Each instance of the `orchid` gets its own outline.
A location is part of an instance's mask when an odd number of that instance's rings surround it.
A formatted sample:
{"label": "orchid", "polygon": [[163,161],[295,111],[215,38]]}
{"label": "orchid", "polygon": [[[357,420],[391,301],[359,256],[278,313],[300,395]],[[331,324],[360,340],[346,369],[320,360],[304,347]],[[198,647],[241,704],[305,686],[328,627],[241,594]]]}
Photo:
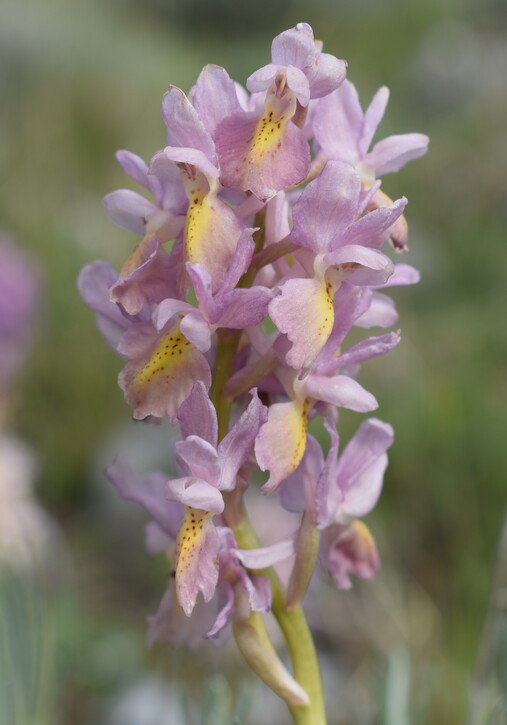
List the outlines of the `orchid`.
{"label": "orchid", "polygon": [[[195,646],[202,638],[221,639],[232,631],[240,652],[257,675],[287,703],[296,724],[321,725],[326,722],[317,656],[301,603],[318,561],[340,589],[352,587],[351,576],[372,579],[381,562],[373,536],[362,519],[374,509],[380,495],[393,433],[391,426],[375,418],[365,419],[339,454],[338,408],[365,415],[378,408],[376,397],[358,382],[361,363],[392,351],[400,342],[397,311],[387,292],[391,286],[416,284],[419,272],[407,264],[394,264],[383,244],[406,249],[405,196],[392,202],[380,188],[380,177],[425,153],[428,139],[422,134],[389,137],[368,150],[387,103],[387,89],[380,89],[364,115],[342,60],[325,53],[307,23],[300,23],[273,39],[271,61],[249,75],[245,90],[218,66],[206,65],[188,94],[171,85],[161,101],[167,139],[148,164],[129,151],[118,152],[118,160],[129,177],[149,192],[153,201],[124,188],[106,196],[105,207],[112,219],[142,237],[118,274],[107,262],[93,262],[82,271],[78,283],[80,294],[96,315],[98,326],[107,343],[124,361],[118,382],[135,419],[166,419],[180,430],[175,447],[177,478],[160,473],[137,476],[118,458],[107,473],[122,497],[140,504],[150,516],[145,543],[152,553],[165,553],[171,572],[158,611],[149,618],[148,640]],[[275,515],[280,506],[300,515],[300,525],[268,546],[258,538],[247,514],[245,492],[258,482]],[[265,626],[264,613],[270,610],[280,625],[291,654],[293,674],[278,657]],[[331,442],[326,457],[307,425],[320,418]],[[284,559],[291,560],[292,573],[286,590],[272,567]],[[380,329],[358,339],[358,331]]]}

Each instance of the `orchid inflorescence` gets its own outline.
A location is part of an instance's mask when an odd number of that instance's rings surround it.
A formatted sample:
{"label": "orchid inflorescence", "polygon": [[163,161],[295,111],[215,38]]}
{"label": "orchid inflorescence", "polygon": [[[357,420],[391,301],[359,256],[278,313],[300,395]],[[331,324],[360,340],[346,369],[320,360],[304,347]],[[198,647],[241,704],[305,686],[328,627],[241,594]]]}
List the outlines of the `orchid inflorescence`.
{"label": "orchid inflorescence", "polygon": [[[429,139],[418,133],[390,136],[370,147],[388,100],[388,89],[381,87],[364,113],[353,85],[346,78],[347,63],[325,53],[309,25],[301,23],[272,40],[272,61],[247,78],[248,93],[219,66],[206,65],[188,95],[171,85],[162,100],[162,113],[167,129],[167,144],[148,164],[130,151],[118,151],[117,159],[128,176],[148,191],[150,198],[124,188],[105,196],[105,208],[113,221],[143,237],[118,274],[106,262],[96,261],[82,271],[78,284],[83,299],[95,312],[105,341],[126,361],[118,380],[135,419],[165,419],[181,428],[175,452],[182,477],[170,480],[162,472],[140,477],[118,458],[106,473],[123,497],[143,505],[152,518],[147,531],[148,549],[168,553],[173,569],[158,612],[149,619],[149,639],[178,643],[200,636],[215,638],[231,626],[248,664],[288,703],[296,722],[325,722],[315,657],[301,604],[317,560],[342,590],[351,587],[350,575],[371,579],[379,565],[375,543],[362,518],[372,510],[380,494],[393,432],[391,426],[375,418],[366,419],[340,454],[337,429],[338,407],[365,414],[378,408],[375,398],[356,381],[359,363],[388,351],[400,343],[399,331],[370,336],[345,349],[341,348],[351,328],[389,328],[397,322],[397,312],[385,288],[418,282],[418,272],[406,264],[394,264],[380,248],[387,241],[398,252],[406,249],[405,197],[393,202],[381,189],[380,178],[425,153]],[[300,514],[300,528],[268,547],[258,541],[245,509],[244,495],[256,470],[269,473],[261,489],[272,504]],[[295,669],[293,678],[278,658],[265,629],[262,613],[271,609],[284,632]],[[315,417],[322,420],[331,442],[326,456],[307,428]],[[292,556],[294,564],[286,590],[271,566]]]}

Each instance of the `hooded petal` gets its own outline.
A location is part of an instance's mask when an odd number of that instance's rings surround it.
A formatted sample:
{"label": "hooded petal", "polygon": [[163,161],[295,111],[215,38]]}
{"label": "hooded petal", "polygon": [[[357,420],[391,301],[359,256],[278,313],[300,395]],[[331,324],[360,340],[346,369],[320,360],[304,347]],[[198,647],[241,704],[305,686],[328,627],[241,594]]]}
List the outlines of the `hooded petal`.
{"label": "hooded petal", "polygon": [[201,480],[197,478],[185,477],[168,481],[166,487],[167,496],[172,500],[179,502],[190,509],[185,511],[185,519],[182,523],[181,529],[186,531],[189,539],[200,536],[199,531],[204,530],[204,519],[214,514],[222,514],[224,507],[224,501],[220,492],[216,487],[205,480]]}
{"label": "hooded petal", "polygon": [[347,63],[343,60],[339,59],[332,55],[325,53],[318,53],[311,68],[306,70],[306,75],[309,81],[310,87],[310,95],[312,99],[318,99],[330,94],[344,81],[347,70]]}
{"label": "hooded petal", "polygon": [[213,330],[208,322],[197,309],[184,316],[182,320],[180,326],[181,331],[190,342],[199,350],[204,353],[210,349],[211,345],[211,337]]}
{"label": "hooded petal", "polygon": [[298,23],[296,26],[279,34],[273,39],[271,49],[272,59],[273,63],[283,66],[292,65],[302,69],[310,65],[315,54],[315,44],[313,31],[310,25],[306,23]]}

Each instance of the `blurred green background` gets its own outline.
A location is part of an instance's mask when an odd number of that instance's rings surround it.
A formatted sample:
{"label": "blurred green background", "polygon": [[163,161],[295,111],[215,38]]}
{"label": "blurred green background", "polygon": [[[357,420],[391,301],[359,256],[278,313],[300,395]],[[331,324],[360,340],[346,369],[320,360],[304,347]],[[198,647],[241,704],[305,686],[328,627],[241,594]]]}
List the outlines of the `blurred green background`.
{"label": "blurred green background", "polygon": [[[271,37],[302,20],[309,22],[327,50],[346,60],[364,106],[379,85],[389,85],[392,96],[380,136],[417,130],[431,137],[430,154],[383,182],[390,197],[407,195],[411,253],[403,259],[422,270],[420,286],[396,291],[403,341],[397,350],[364,366],[361,381],[379,397],[381,418],[393,424],[397,433],[381,503],[367,522],[377,538],[384,566],[376,581],[342,594],[325,585],[310,614],[324,662],[331,697],[330,724],[451,725],[465,722],[468,691],[490,598],[495,555],[507,503],[506,243],[507,201],[507,7],[502,0],[290,0],[243,2],[232,0],[3,0],[0,12],[0,227],[37,258],[45,276],[35,346],[18,382],[10,429],[33,448],[39,460],[38,497],[60,524],[68,552],[70,573],[48,586],[8,581],[2,585],[2,610],[20,656],[9,676],[17,686],[0,690],[1,725],[36,725],[230,723],[234,707],[238,723],[285,722],[283,709],[262,717],[270,702],[228,651],[223,656],[235,678],[221,679],[221,655],[208,648],[198,654],[144,649],[144,617],[154,610],[165,583],[165,566],[143,553],[142,515],[116,501],[100,470],[117,450],[129,448],[140,470],[159,466],[168,443],[166,429],[133,425],[115,380],[120,365],[98,335],[92,315],[76,295],[75,281],[81,266],[98,257],[119,266],[135,242],[134,236],[112,225],[102,209],[101,197],[110,190],[130,185],[113,158],[118,147],[149,157],[165,143],[159,103],[169,82],[188,90],[206,62],[222,65],[240,82],[269,59]],[[507,723],[502,632],[493,638],[495,666],[487,676],[488,714],[473,723]],[[141,702],[158,702],[167,719],[123,704],[138,691]],[[177,714],[197,701],[203,703],[205,713]],[[358,422],[357,416],[344,416],[344,430],[350,433]],[[18,699],[17,712],[5,709],[9,697]]]}

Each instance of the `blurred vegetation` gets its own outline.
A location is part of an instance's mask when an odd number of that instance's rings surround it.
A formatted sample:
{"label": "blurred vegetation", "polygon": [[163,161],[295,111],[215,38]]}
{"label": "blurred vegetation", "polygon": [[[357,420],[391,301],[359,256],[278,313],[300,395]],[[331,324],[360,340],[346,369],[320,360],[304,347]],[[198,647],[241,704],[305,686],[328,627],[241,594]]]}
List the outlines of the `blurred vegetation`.
{"label": "blurred vegetation", "polygon": [[[385,568],[377,580],[348,594],[327,591],[314,616],[320,646],[340,664],[340,701],[331,723],[463,723],[468,691],[487,607],[495,552],[507,503],[507,405],[505,310],[507,187],[507,8],[501,0],[387,0],[379,4],[369,0],[327,0],[242,3],[232,0],[73,0],[4,0],[0,14],[0,82],[3,94],[0,117],[0,227],[36,256],[45,272],[45,291],[33,353],[19,381],[12,428],[33,447],[40,459],[39,495],[64,528],[76,568],[76,580],[54,598],[67,614],[58,619],[53,642],[58,673],[49,688],[54,715],[49,721],[68,725],[102,721],[111,697],[144,673],[155,672],[182,682],[190,667],[201,683],[217,668],[212,656],[144,651],[143,617],[155,608],[166,574],[142,552],[141,518],[112,503],[98,463],[114,452],[113,431],[130,417],[115,380],[120,366],[96,332],[93,317],[76,295],[75,280],[81,266],[98,257],[119,266],[136,240],[114,226],[102,211],[101,196],[128,183],[113,158],[117,148],[127,148],[147,158],[165,143],[159,101],[169,82],[188,90],[205,62],[223,64],[239,82],[268,60],[271,37],[301,20],[309,21],[329,52],[348,59],[350,75],[365,105],[378,85],[389,85],[392,95],[382,134],[420,131],[431,135],[430,154],[383,182],[389,196],[407,195],[411,253],[405,259],[422,271],[420,286],[396,291],[403,344],[384,359],[365,364],[361,380],[380,400],[380,416],[394,425],[397,434],[381,503],[369,522],[379,542]],[[358,416],[343,415],[344,439],[355,429]],[[338,612],[345,622],[355,621],[354,637],[336,621]],[[504,722],[500,699],[490,722]],[[505,660],[499,669],[505,684]],[[337,627],[330,635],[324,623]]]}

